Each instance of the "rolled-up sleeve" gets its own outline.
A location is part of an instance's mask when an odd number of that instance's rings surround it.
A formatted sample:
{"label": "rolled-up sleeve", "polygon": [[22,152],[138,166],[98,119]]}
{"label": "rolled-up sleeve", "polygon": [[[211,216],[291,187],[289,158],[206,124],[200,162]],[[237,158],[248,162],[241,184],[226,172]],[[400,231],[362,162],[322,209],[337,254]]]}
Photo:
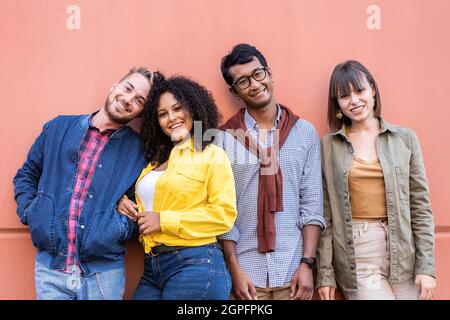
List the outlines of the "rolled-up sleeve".
{"label": "rolled-up sleeve", "polygon": [[307,139],[309,139],[309,147],[307,156],[302,174],[300,186],[300,210],[297,224],[300,229],[307,225],[319,225],[323,233],[326,227],[323,215],[323,199],[322,180],[321,165],[320,140],[316,130],[311,126],[308,131]]}

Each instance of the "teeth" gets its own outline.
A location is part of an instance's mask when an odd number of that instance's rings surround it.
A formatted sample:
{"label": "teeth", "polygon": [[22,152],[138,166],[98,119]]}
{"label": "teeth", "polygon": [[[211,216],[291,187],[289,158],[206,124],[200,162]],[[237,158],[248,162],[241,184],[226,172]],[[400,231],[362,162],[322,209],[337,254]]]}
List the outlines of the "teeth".
{"label": "teeth", "polygon": [[254,96],[258,96],[264,92],[266,90],[264,89],[262,90],[254,95]]}
{"label": "teeth", "polygon": [[176,124],[172,126],[169,128],[174,129],[182,126],[182,124]]}
{"label": "teeth", "polygon": [[357,111],[363,108],[365,106],[358,106],[356,107],[351,109],[351,110],[353,113],[356,109]]}
{"label": "teeth", "polygon": [[121,103],[118,99],[117,102],[122,109],[126,110],[126,109]]}

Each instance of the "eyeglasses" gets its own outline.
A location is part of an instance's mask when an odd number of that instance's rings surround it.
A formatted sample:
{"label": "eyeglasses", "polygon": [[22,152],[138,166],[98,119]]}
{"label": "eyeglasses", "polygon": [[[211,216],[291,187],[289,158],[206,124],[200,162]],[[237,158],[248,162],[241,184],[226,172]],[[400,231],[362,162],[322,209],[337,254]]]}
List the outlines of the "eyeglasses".
{"label": "eyeglasses", "polygon": [[244,90],[248,88],[249,87],[251,82],[250,78],[252,78],[257,81],[260,82],[265,79],[268,73],[268,69],[269,68],[265,67],[264,68],[260,68],[255,70],[254,71],[250,76],[240,78],[232,84],[230,88],[234,86],[238,87],[240,90]]}

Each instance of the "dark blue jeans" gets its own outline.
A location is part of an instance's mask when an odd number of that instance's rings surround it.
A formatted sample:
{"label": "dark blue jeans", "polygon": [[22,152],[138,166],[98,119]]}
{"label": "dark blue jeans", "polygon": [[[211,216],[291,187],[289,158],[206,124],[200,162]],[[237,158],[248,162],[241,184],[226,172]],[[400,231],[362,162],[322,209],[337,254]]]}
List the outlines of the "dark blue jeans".
{"label": "dark blue jeans", "polygon": [[215,244],[186,248],[172,252],[160,254],[156,256],[146,255],[144,262],[144,273],[139,283],[134,296],[134,300],[228,300],[231,289],[231,277],[225,263],[223,253]]}

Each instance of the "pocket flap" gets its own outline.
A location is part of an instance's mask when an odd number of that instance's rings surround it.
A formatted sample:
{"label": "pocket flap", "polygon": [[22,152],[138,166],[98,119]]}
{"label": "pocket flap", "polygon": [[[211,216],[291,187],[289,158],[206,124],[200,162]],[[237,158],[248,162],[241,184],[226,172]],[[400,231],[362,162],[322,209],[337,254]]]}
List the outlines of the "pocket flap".
{"label": "pocket flap", "polygon": [[204,182],[205,181],[205,177],[203,173],[197,170],[177,170],[176,173],[183,176],[196,181],[200,182]]}

